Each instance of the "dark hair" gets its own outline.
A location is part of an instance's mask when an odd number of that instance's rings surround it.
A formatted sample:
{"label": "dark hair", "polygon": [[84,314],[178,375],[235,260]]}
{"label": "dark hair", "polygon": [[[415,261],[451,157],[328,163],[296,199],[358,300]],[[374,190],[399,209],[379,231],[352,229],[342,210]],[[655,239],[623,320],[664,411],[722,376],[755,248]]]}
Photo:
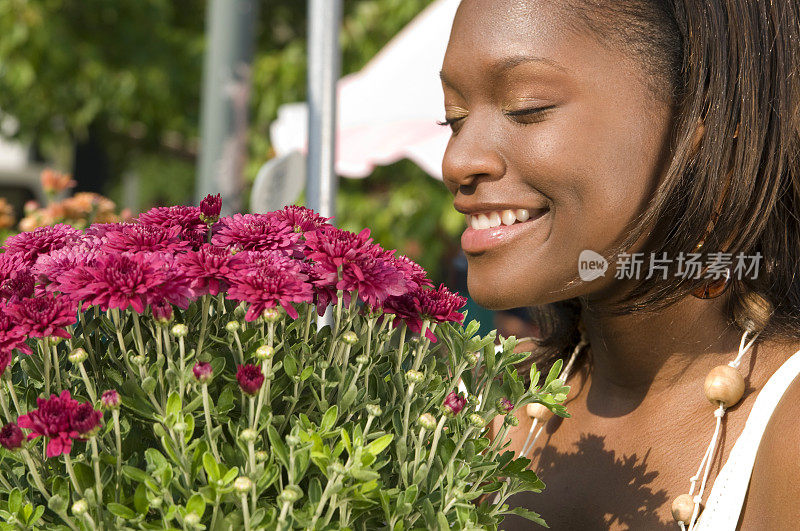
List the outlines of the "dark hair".
{"label": "dark hair", "polygon": [[[641,63],[655,93],[673,102],[675,113],[671,163],[650,202],[625,240],[608,257],[615,256],[646,236],[647,251],[672,257],[701,248],[705,253],[762,254],[758,278],[731,279],[729,318],[741,326],[748,320],[758,324],[762,337],[800,338],[800,279],[794,278],[800,270],[800,3],[795,0],[567,0],[567,13],[577,25],[596,34],[604,43],[627,46]],[[708,281],[669,277],[643,280],[609,311],[621,313],[659,309],[678,301]],[[574,314],[581,308],[571,301],[535,310],[535,316],[550,316],[550,335],[542,342],[543,352],[567,352],[576,339]]]}

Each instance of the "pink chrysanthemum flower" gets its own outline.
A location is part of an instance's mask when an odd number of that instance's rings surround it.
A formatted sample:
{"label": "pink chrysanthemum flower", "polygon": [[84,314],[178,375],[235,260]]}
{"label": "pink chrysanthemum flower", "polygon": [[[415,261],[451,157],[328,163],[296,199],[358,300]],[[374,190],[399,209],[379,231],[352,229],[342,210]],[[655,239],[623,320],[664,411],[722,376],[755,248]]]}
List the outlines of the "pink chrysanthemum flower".
{"label": "pink chrysanthemum flower", "polygon": [[10,363],[12,358],[12,350],[0,350],[0,376],[2,376]]}
{"label": "pink chrysanthemum flower", "polygon": [[7,253],[21,255],[26,262],[33,263],[39,255],[47,253],[78,241],[82,236],[81,232],[68,225],[58,224],[53,226],[41,227],[29,232],[23,232],[7,239],[5,245]]}
{"label": "pink chrysanthemum flower", "polygon": [[263,383],[265,378],[261,370],[258,366],[250,364],[239,365],[236,377],[241,390],[245,393],[252,396],[257,394]]}
{"label": "pink chrysanthemum flower", "polygon": [[177,266],[174,257],[166,253],[114,253],[99,256],[93,264],[77,268],[62,275],[60,280],[64,291],[77,300],[86,300],[89,304],[98,306],[104,311],[113,308],[124,310],[130,307],[139,313],[144,313],[146,305],[154,304],[164,311],[164,304],[175,304],[184,308],[188,306],[190,292],[189,281]]}
{"label": "pink chrysanthemum flower", "polygon": [[118,231],[107,233],[104,249],[114,252],[147,252],[164,251],[177,252],[188,249],[190,243],[180,240],[181,227],[171,227],[167,228],[158,226],[138,225],[129,225]]}
{"label": "pink chrysanthemum flower", "polygon": [[291,205],[282,209],[271,213],[275,218],[284,222],[292,227],[295,232],[306,232],[313,231],[327,224],[330,218],[324,218],[312,210],[301,206]]}
{"label": "pink chrysanthemum flower", "polygon": [[91,225],[85,229],[85,235],[89,237],[101,239],[105,242],[105,237],[109,234],[121,232],[124,228],[134,226],[134,223],[126,222],[120,222],[118,223],[96,223]]}
{"label": "pink chrysanthemum flower", "polygon": [[33,273],[38,277],[39,281],[45,283],[46,291],[61,291],[60,278],[63,274],[71,271],[82,266],[88,266],[93,264],[100,252],[91,243],[86,245],[79,245],[66,247],[52,252],[46,255],[41,255],[32,268]]}
{"label": "pink chrysanthemum flower", "polygon": [[378,307],[389,297],[402,295],[409,290],[404,272],[395,262],[392,256],[387,254],[378,246],[373,244],[366,228],[359,235],[330,226],[323,226],[318,231],[306,233],[306,255],[317,263],[317,277],[314,282],[317,288],[331,290],[341,290],[345,292],[345,298],[349,300],[349,292],[358,291],[360,298],[371,306]]}
{"label": "pink chrysanthemum flower", "polygon": [[49,458],[70,453],[72,446],[73,440],[78,439],[99,427],[102,417],[102,413],[94,410],[87,404],[82,404],[71,398],[69,390],[64,390],[59,396],[53,395],[48,399],[37,398],[38,409],[19,417],[18,422],[19,427],[32,431],[26,437],[30,440],[40,436],[48,438],[46,454]]}
{"label": "pink chrysanthemum flower", "polygon": [[25,329],[18,324],[7,312],[5,308],[0,307],[0,356],[4,356],[5,363],[0,371],[0,376],[10,361],[12,352],[15,348],[27,354],[31,354],[32,352],[29,346],[25,343],[26,337]]}
{"label": "pink chrysanthemum flower", "polygon": [[414,289],[422,287],[431,287],[434,285],[427,276],[427,273],[424,268],[404,255],[394,256],[394,251],[388,253],[396,266],[403,271],[406,281],[409,285],[409,289]]}
{"label": "pink chrysanthemum flower", "polygon": [[189,206],[180,205],[168,207],[156,207],[140,215],[138,219],[139,223],[143,225],[159,226],[164,228],[179,227],[182,239],[192,244],[192,247],[196,248],[205,241],[208,230],[207,225],[200,218],[200,208],[195,206]]}
{"label": "pink chrysanthemum flower", "polygon": [[440,285],[438,289],[421,289],[416,292],[420,302],[420,313],[423,318],[436,322],[448,322],[461,323],[465,316],[457,311],[466,304],[466,298],[460,296],[448,290],[444,285]]}
{"label": "pink chrysanthemum flower", "polygon": [[29,263],[25,260],[21,254],[13,254],[5,252],[0,254],[0,285],[13,277],[15,273],[29,267]]}
{"label": "pink chrysanthemum flower", "polygon": [[55,336],[65,338],[71,337],[64,327],[74,324],[77,320],[77,308],[74,302],[68,297],[61,295],[43,294],[37,297],[21,300],[7,307],[8,314],[17,322],[19,326],[29,337],[48,337]]}
{"label": "pink chrysanthemum flower", "polygon": [[185,276],[191,279],[191,288],[197,297],[207,293],[215,296],[220,292],[226,290],[228,285],[225,279],[231,274],[230,262],[233,256],[228,249],[208,244],[203,244],[198,251],[191,251],[178,257],[179,265]]}
{"label": "pink chrysanthemum flower", "polygon": [[16,423],[8,423],[0,431],[0,445],[7,450],[12,451],[19,449],[22,445],[24,438],[24,434]]}
{"label": "pink chrysanthemum flower", "polygon": [[212,236],[212,244],[238,251],[281,251],[292,256],[299,253],[301,234],[294,232],[291,226],[273,216],[262,214],[237,214],[233,216],[220,219],[216,233]]}
{"label": "pink chrysanthemum flower", "polygon": [[[453,322],[462,323],[464,315],[456,311],[466,303],[466,299],[449,291],[442,285],[437,289],[420,288],[399,297],[388,298],[383,308],[386,313],[394,314],[399,318],[394,321],[393,326],[398,326],[401,322],[405,322],[409,329],[415,333],[421,333],[423,321],[428,320],[432,322]],[[437,341],[435,335],[427,328],[425,336],[433,342]]]}
{"label": "pink chrysanthemum flower", "polygon": [[234,272],[228,279],[230,286],[227,293],[227,298],[246,302],[250,305],[245,317],[248,322],[258,318],[264,310],[281,305],[292,318],[298,318],[298,313],[292,303],[312,302],[313,296],[312,286],[307,282],[308,278],[302,271],[300,263],[279,251],[269,252],[246,252],[235,255],[231,263]]}
{"label": "pink chrysanthemum flower", "polygon": [[9,304],[32,296],[34,291],[35,278],[29,267],[22,267],[21,269],[14,271],[4,280],[0,284],[0,299],[5,299]]}
{"label": "pink chrysanthemum flower", "polygon": [[213,369],[210,363],[206,362],[197,362],[192,369],[194,375],[198,382],[202,384],[207,384],[211,379],[213,375]]}

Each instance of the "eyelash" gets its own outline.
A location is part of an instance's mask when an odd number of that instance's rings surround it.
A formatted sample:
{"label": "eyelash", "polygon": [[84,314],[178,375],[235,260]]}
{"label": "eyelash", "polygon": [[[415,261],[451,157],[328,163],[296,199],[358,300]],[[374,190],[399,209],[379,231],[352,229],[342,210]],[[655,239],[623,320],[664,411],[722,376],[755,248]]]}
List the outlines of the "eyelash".
{"label": "eyelash", "polygon": [[[541,117],[551,110],[556,106],[547,106],[536,108],[524,109],[513,111],[507,111],[503,114],[511,118],[522,117]],[[458,117],[460,118],[446,119],[442,121],[437,121],[438,125],[452,128],[456,124],[466,117]],[[537,121],[526,122],[522,122],[522,125],[527,125],[531,123],[537,123]]]}

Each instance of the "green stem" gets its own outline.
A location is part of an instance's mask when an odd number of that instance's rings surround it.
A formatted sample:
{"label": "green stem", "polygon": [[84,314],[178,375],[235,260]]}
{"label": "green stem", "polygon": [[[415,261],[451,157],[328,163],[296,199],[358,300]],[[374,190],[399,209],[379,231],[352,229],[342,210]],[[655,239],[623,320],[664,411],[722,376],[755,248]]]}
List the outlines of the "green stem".
{"label": "green stem", "polygon": [[95,404],[97,400],[97,396],[93,385],[85,369],[83,362],[80,362],[78,365],[80,373],[92,403]]}
{"label": "green stem", "polygon": [[462,436],[456,446],[443,470],[442,475],[440,476],[432,490],[435,491],[437,487],[441,484],[446,475],[447,471],[454,462],[456,458],[458,453],[461,449],[467,438],[475,428],[473,426],[469,426],[464,432]]}
{"label": "green stem", "polygon": [[244,521],[245,531],[250,531],[250,517],[248,503],[246,494],[242,494],[241,497],[242,508]]}
{"label": "green stem", "polygon": [[82,497],[83,495],[76,477],[69,454],[63,454],[67,471],[71,481],[76,494]]}
{"label": "green stem", "polygon": [[427,462],[427,464],[429,471],[431,466],[437,450],[439,440],[443,426],[447,419],[447,416],[443,414],[440,419],[438,423],[434,432],[433,440],[431,446],[430,453]]}
{"label": "green stem", "polygon": [[202,307],[202,311],[200,333],[196,354],[198,356],[201,354],[204,344],[206,330],[208,321],[209,313],[210,299],[210,295],[203,295]]}
{"label": "green stem", "polygon": [[45,486],[39,473],[37,468],[32,459],[30,454],[27,449],[24,448],[20,451],[27,465],[28,470],[33,478],[34,483],[39,490],[45,497],[46,499],[50,499],[50,495]]}
{"label": "green stem", "polygon": [[59,394],[63,389],[60,371],[60,365],[58,355],[58,350],[56,345],[52,345],[50,349],[52,355],[56,378],[56,384]]}
{"label": "green stem", "polygon": [[[90,442],[92,449],[92,461],[94,472],[96,487],[97,501],[99,506],[103,507],[103,485],[100,470],[100,460],[96,437],[91,437]],[[99,526],[103,527],[102,519]]]}
{"label": "green stem", "polygon": [[50,396],[50,372],[51,356],[49,346],[49,339],[44,338],[41,343],[43,347],[43,356],[45,387],[45,396],[48,397]]}
{"label": "green stem", "polygon": [[121,434],[119,410],[115,408],[112,412],[113,425],[114,429],[117,454],[116,459],[115,497],[115,501],[119,502],[120,492],[119,492],[121,476],[122,456],[122,449]]}
{"label": "green stem", "polygon": [[6,417],[7,422],[9,423],[13,422],[14,418],[11,414],[8,408],[8,404],[6,399],[5,394],[1,388],[0,391],[0,405]]}
{"label": "green stem", "polygon": [[221,460],[217,448],[216,442],[212,434],[212,421],[210,413],[210,402],[207,388],[207,384],[202,384],[202,393],[204,413],[206,424],[206,430],[212,452],[217,462],[221,462]]}

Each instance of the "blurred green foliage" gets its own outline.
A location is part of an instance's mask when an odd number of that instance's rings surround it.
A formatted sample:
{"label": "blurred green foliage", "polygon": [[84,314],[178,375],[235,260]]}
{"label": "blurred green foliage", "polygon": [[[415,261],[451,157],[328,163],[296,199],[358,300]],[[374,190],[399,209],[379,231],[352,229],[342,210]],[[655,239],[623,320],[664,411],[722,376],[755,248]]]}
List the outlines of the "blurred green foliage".
{"label": "blurred green foliage", "polygon": [[[114,182],[105,193],[120,204],[140,211],[156,204],[188,203],[193,199],[207,0],[0,0],[0,117],[11,116],[20,124],[14,136],[36,143],[64,169],[69,168],[68,147],[91,131],[98,134],[111,160],[111,175],[137,174],[139,181],[136,204],[125,204],[122,183]],[[432,179],[407,160],[378,170],[364,180],[341,181],[338,225],[354,230],[369,226],[376,240],[388,248],[395,248],[421,262],[437,280],[443,280],[444,266],[458,247],[456,236],[463,222],[452,208],[449,195],[440,181]],[[260,166],[271,157],[268,128],[281,104],[306,99],[306,0],[259,0],[256,52],[253,63],[248,166],[246,176],[252,180]],[[343,75],[360,69],[401,29],[433,0],[345,0],[341,41],[343,48]]]}

